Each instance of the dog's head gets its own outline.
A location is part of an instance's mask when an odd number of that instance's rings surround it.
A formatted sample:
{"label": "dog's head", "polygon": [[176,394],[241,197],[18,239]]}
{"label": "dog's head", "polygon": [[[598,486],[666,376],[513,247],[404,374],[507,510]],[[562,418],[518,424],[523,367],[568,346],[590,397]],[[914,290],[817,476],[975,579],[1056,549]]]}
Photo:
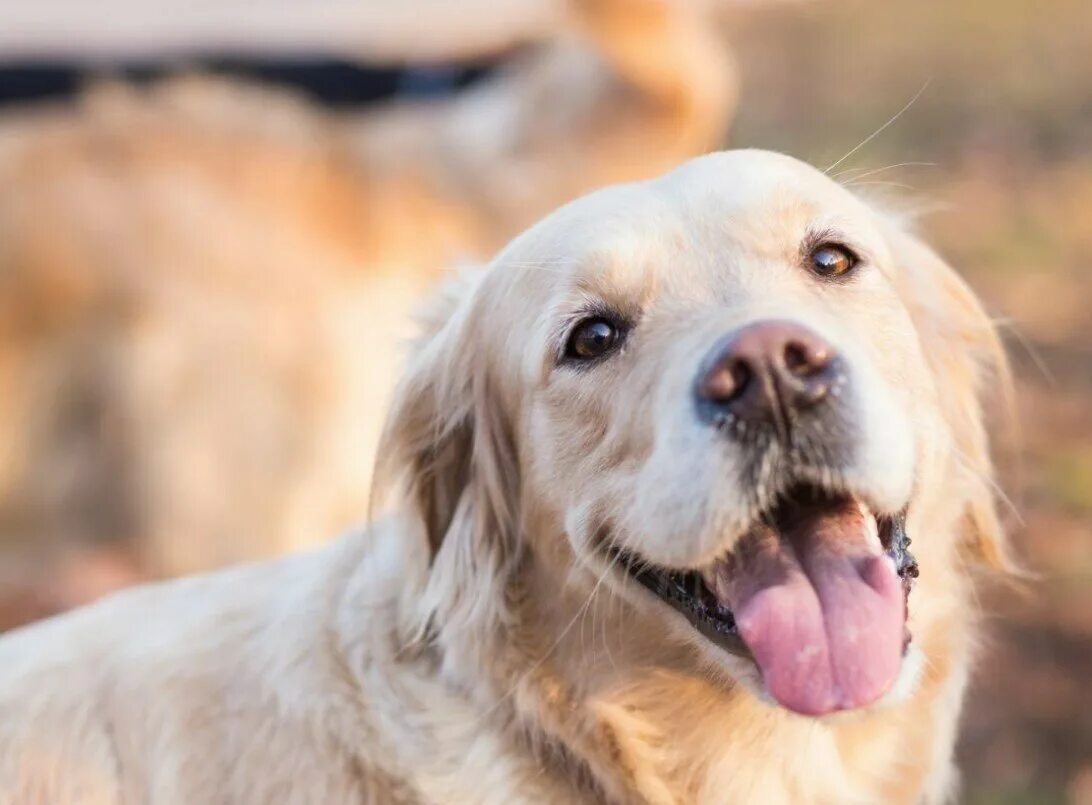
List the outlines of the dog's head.
{"label": "dog's head", "polygon": [[[1003,555],[988,486],[989,464],[978,399],[1000,352],[988,321],[967,288],[941,260],[885,216],[821,173],[787,156],[740,150],[707,156],[653,181],[605,189],[564,207],[515,240],[491,265],[442,301],[396,399],[381,461],[401,478],[439,581],[430,606],[469,612],[487,607],[482,579],[501,579],[515,567],[565,565],[623,598],[645,621],[644,629],[687,644],[733,678],[754,678],[783,706],[810,715],[869,705],[884,695],[899,674],[907,644],[907,599],[918,566],[908,549],[908,529],[923,557],[949,557],[960,533],[971,548],[995,561]],[[947,532],[916,533],[941,522],[946,511]]]}

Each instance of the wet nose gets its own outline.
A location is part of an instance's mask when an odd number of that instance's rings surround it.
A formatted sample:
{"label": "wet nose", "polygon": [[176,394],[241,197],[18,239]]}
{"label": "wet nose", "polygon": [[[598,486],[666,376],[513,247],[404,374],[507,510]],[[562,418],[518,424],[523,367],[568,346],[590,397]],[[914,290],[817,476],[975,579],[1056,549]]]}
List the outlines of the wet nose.
{"label": "wet nose", "polygon": [[703,363],[696,382],[695,392],[702,416],[710,422],[722,422],[727,415],[749,423],[764,422],[772,424],[784,432],[792,416],[820,403],[828,397],[837,374],[835,349],[818,334],[802,325],[788,321],[768,320],[754,323],[726,336],[715,345]]}

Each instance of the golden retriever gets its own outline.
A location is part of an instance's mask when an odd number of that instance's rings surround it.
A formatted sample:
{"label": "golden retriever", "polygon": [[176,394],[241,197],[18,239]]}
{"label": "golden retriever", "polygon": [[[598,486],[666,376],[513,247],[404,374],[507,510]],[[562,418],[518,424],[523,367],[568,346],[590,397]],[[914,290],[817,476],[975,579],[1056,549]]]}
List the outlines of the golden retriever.
{"label": "golden retriever", "polygon": [[128,591],[0,640],[0,789],[4,802],[48,802],[854,803],[943,801],[954,792],[953,742],[976,629],[968,562],[1003,563],[980,400],[1003,381],[1003,360],[989,320],[955,272],[897,222],[808,165],[765,151],[729,151],[699,158],[657,179],[603,189],[562,207],[513,241],[485,269],[449,283],[424,321],[425,331],[397,392],[380,453],[375,525],[316,552]]}

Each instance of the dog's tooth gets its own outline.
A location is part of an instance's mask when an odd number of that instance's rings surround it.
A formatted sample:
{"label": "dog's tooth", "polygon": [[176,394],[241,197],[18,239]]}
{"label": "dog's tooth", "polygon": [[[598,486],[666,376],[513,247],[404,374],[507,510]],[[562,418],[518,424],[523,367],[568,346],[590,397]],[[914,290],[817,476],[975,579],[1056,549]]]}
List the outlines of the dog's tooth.
{"label": "dog's tooth", "polygon": [[865,526],[865,537],[868,545],[879,553],[883,553],[883,548],[877,521],[869,509],[864,503],[858,502],[858,507],[862,515]]}
{"label": "dog's tooth", "polygon": [[710,592],[718,601],[722,603],[727,601],[727,581],[726,574],[728,569],[726,560],[722,559],[717,561],[713,566],[702,571],[701,575],[703,581]]}
{"label": "dog's tooth", "polygon": [[706,568],[700,571],[700,576],[707,589],[715,593],[716,585],[716,569],[717,565],[713,565],[712,567]]}

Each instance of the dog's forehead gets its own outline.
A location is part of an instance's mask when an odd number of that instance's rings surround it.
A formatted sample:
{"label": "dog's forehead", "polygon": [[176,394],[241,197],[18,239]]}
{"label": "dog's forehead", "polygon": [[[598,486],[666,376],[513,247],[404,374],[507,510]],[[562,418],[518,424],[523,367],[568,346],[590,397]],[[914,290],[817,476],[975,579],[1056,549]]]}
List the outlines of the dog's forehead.
{"label": "dog's forehead", "polygon": [[699,157],[653,179],[605,188],[568,204],[536,226],[522,245],[559,265],[566,263],[579,270],[583,259],[593,268],[612,257],[624,260],[643,250],[663,251],[686,246],[716,248],[731,242],[757,250],[782,247],[782,240],[797,238],[806,228],[868,229],[868,206],[819,170],[791,157],[770,152],[745,150],[720,152]]}
{"label": "dog's forehead", "polygon": [[575,201],[544,220],[514,246],[509,262],[530,269],[540,283],[549,274],[553,285],[599,292],[616,288],[621,293],[637,284],[644,293],[654,293],[661,281],[686,275],[691,279],[711,276],[711,267],[728,265],[736,255],[763,260],[792,259],[799,251],[802,237],[812,232],[843,232],[850,240],[868,241],[877,239],[867,205],[819,171],[795,159],[772,152],[741,150],[715,153],[691,161],[666,174],[650,180],[607,188]]}
{"label": "dog's forehead", "polygon": [[661,192],[723,209],[741,209],[760,206],[780,197],[794,197],[801,203],[834,203],[852,198],[844,189],[825,174],[804,162],[780,153],[753,149],[740,149],[713,153],[689,161],[648,183]]}

